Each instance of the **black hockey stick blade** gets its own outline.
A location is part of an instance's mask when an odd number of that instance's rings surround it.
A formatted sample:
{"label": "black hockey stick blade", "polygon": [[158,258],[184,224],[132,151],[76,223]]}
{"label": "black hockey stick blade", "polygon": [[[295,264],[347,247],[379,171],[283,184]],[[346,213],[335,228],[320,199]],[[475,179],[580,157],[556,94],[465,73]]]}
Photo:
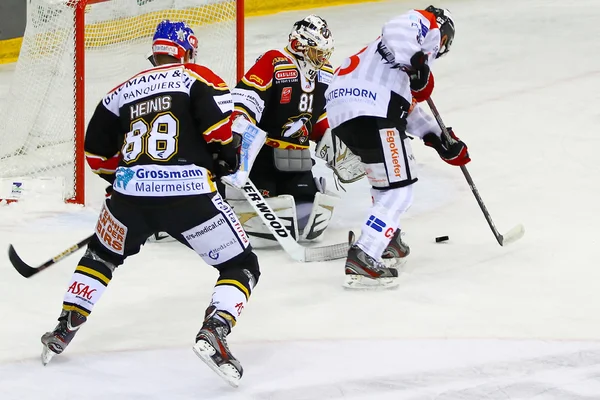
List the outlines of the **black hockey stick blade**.
{"label": "black hockey stick blade", "polygon": [[94,235],[91,235],[64,251],[37,267],[33,267],[24,262],[17,253],[13,245],[9,245],[8,256],[13,266],[23,277],[28,278],[38,273],[51,266],[85,246],[90,242]]}

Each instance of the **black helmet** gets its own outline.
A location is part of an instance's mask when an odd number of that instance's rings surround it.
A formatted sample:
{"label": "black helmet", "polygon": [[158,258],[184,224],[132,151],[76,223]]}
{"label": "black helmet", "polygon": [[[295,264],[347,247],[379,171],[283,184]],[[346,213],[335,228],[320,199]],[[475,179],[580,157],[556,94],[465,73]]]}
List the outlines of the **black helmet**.
{"label": "black helmet", "polygon": [[455,35],[455,26],[454,21],[449,10],[445,9],[437,8],[431,5],[424,10],[435,15],[437,24],[438,24],[440,31],[440,47],[436,59],[444,55],[449,52]]}

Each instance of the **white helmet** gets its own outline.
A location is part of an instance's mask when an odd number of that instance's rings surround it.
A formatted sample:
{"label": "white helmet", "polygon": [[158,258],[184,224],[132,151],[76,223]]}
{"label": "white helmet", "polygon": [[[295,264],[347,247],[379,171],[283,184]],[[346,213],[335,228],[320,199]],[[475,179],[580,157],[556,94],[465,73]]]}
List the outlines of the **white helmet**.
{"label": "white helmet", "polygon": [[305,18],[295,23],[289,37],[288,49],[296,56],[298,63],[303,74],[310,80],[314,80],[318,69],[319,69],[328,62],[334,48],[333,43],[333,38],[325,20],[318,16],[314,15],[310,15]]}

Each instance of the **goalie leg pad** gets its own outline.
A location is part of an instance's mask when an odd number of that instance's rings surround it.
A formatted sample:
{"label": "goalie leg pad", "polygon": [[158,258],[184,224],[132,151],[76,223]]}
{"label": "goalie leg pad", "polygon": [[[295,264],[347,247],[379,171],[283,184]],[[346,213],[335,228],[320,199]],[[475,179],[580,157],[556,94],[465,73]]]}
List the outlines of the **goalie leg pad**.
{"label": "goalie leg pad", "polygon": [[[269,230],[264,224],[256,212],[247,200],[236,200],[228,199],[228,202],[232,207],[247,234],[250,236],[252,246],[257,248],[274,246],[278,245],[278,242]],[[296,241],[298,237],[298,231],[295,201],[292,195],[283,195],[265,199],[265,200],[285,226],[285,227]]]}
{"label": "goalie leg pad", "polygon": [[331,129],[327,129],[317,146],[314,154],[325,161],[327,166],[332,170],[339,180],[343,183],[351,183],[361,179],[366,175],[365,170],[360,158],[352,152],[344,142],[342,142],[338,136],[332,134]]}
{"label": "goalie leg pad", "polygon": [[334,195],[330,192],[322,193],[318,192],[315,196],[311,212],[306,225],[302,233],[301,240],[314,240],[320,237],[324,232],[326,230],[333,215],[333,211],[339,200],[339,197]]}

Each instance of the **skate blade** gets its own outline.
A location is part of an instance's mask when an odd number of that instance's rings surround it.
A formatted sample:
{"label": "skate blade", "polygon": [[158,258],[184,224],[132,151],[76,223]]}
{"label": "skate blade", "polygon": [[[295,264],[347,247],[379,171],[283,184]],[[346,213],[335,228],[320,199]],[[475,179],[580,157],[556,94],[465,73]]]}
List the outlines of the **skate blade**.
{"label": "skate blade", "polygon": [[233,387],[238,387],[241,378],[240,374],[234,366],[230,364],[226,364],[219,366],[215,364],[211,357],[217,352],[214,347],[204,340],[199,340],[193,347],[194,353],[218,375]]}
{"label": "skate blade", "polygon": [[346,275],[343,285],[344,289],[357,290],[383,290],[396,289],[399,285],[397,278],[384,278],[374,279],[366,277],[359,275]]}
{"label": "skate blade", "polygon": [[41,355],[41,361],[44,366],[46,366],[52,359],[56,354],[56,353],[51,350],[45,345],[43,345],[43,349]]}

